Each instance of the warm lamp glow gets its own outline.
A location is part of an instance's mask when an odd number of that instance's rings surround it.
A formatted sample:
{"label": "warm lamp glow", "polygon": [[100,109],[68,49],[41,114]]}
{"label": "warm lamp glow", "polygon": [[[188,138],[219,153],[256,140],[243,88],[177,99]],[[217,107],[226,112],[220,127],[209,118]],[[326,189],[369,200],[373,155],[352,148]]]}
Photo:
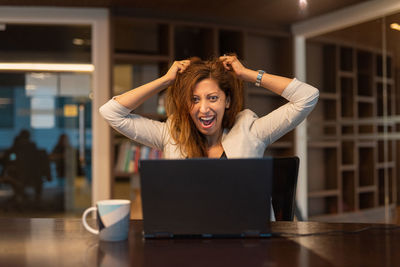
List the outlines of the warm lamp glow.
{"label": "warm lamp glow", "polygon": [[400,31],[400,25],[397,23],[392,23],[391,25],[390,23],[390,28],[396,30]]}
{"label": "warm lamp glow", "polygon": [[29,71],[47,71],[70,72],[93,72],[95,67],[91,64],[63,64],[41,63],[0,63],[0,70],[6,70]]}
{"label": "warm lamp glow", "polygon": [[301,10],[302,8],[302,10],[306,8],[307,8],[308,3],[307,0],[299,0],[299,6]]}
{"label": "warm lamp glow", "polygon": [[73,40],[73,44],[79,46],[85,45],[84,44],[84,40],[80,38],[74,38]]}

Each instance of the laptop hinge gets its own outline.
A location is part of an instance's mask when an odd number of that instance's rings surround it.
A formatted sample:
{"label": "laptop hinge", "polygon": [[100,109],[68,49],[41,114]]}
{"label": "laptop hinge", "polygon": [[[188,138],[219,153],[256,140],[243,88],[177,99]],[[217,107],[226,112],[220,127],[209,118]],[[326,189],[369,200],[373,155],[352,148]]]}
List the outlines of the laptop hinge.
{"label": "laptop hinge", "polygon": [[259,230],[248,230],[244,232],[240,235],[243,237],[260,237],[261,233]]}
{"label": "laptop hinge", "polygon": [[175,236],[172,233],[168,232],[158,232],[154,233],[154,238],[171,238]]}

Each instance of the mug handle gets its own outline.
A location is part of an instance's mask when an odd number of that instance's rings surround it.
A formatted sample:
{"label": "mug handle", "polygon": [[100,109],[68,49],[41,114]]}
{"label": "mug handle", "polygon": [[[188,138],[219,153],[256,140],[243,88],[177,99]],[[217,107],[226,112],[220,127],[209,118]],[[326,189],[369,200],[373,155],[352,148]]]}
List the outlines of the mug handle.
{"label": "mug handle", "polygon": [[87,209],[86,209],[82,216],[82,222],[86,230],[92,233],[97,235],[99,234],[99,230],[95,229],[91,227],[87,224],[86,219],[87,216],[90,212],[98,210],[97,209],[97,207],[91,207]]}

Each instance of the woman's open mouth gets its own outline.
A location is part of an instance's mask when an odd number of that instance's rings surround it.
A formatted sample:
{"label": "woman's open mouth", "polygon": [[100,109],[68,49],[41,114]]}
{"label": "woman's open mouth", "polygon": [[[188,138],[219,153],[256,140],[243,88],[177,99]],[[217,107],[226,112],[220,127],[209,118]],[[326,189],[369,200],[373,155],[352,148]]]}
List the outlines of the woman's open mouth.
{"label": "woman's open mouth", "polygon": [[206,117],[200,117],[199,120],[203,128],[207,129],[208,128],[212,127],[214,125],[215,119],[217,117],[213,116],[208,116]]}

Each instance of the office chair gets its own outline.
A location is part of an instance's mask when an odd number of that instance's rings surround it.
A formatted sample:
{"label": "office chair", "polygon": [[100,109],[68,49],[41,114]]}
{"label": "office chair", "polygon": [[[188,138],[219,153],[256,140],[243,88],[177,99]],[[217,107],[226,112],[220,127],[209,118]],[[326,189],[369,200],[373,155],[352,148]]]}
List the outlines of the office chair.
{"label": "office chair", "polygon": [[287,157],[285,158],[273,158],[273,176],[272,199],[272,203],[275,215],[276,221],[293,221],[295,209],[296,209],[295,201],[296,193],[297,181],[299,165],[299,157]]}

